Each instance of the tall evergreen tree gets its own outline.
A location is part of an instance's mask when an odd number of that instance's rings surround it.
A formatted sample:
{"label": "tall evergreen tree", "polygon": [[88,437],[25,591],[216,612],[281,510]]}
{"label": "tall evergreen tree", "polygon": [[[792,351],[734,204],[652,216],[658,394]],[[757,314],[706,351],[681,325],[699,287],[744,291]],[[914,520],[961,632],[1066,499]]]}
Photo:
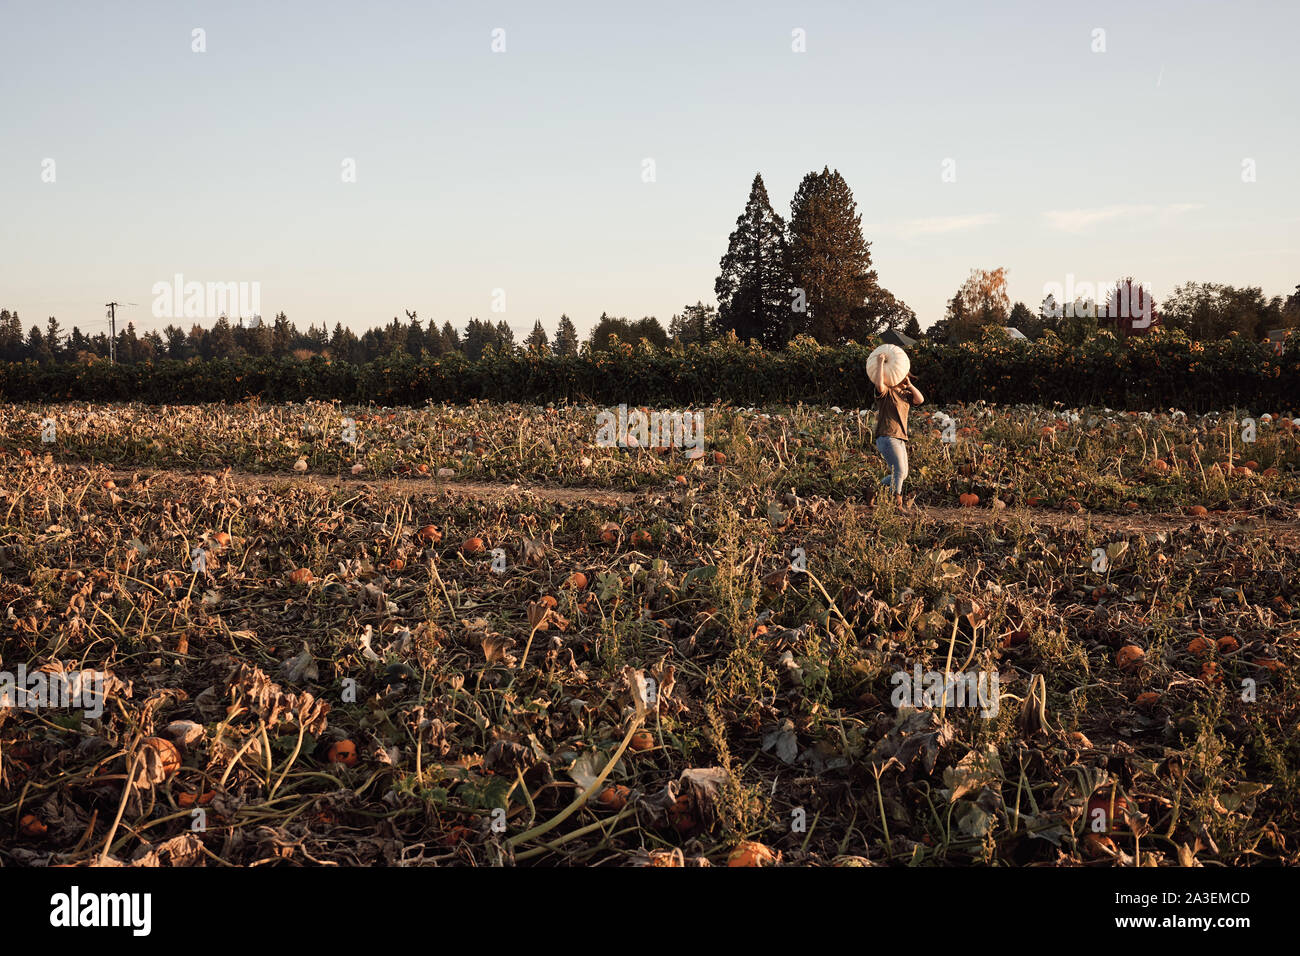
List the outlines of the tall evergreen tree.
{"label": "tall evergreen tree", "polygon": [[20,361],[24,354],[24,335],[18,313],[5,309],[0,311],[0,359],[8,361]]}
{"label": "tall evergreen tree", "polygon": [[553,350],[556,355],[565,356],[572,356],[577,354],[579,343],[579,337],[573,322],[566,314],[561,314],[553,340]]}
{"label": "tall evergreen tree", "polygon": [[787,342],[795,326],[785,222],[772,208],[760,173],[755,176],[747,204],[729,238],[728,248],[720,262],[721,271],[715,283],[715,292],[719,302],[719,323],[722,329],[734,331],[742,340],[756,340],[766,347],[779,348]]}
{"label": "tall evergreen tree", "polygon": [[505,320],[500,320],[495,327],[495,339],[494,346],[498,352],[507,354],[513,352],[516,347],[515,339],[513,331],[509,325]]}
{"label": "tall evergreen tree", "polygon": [[147,361],[158,361],[164,357],[165,346],[162,336],[157,330],[151,330],[141,337],[142,353],[142,358]]}
{"label": "tall evergreen tree", "polygon": [[213,328],[206,336],[207,346],[215,358],[233,358],[241,353],[234,332],[227,317],[223,315],[218,319]]}
{"label": "tall evergreen tree", "polygon": [[77,326],[74,325],[68,338],[66,355],[67,361],[76,361],[82,357],[82,353],[89,351],[89,341]]}
{"label": "tall evergreen tree", "polygon": [[172,359],[181,360],[186,359],[186,340],[184,330],[170,322],[163,330],[163,335],[166,345],[167,356]]}
{"label": "tall evergreen tree", "polygon": [[25,351],[26,357],[42,363],[53,362],[53,355],[46,343],[45,338],[38,326],[32,325],[27,337]]}
{"label": "tall evergreen tree", "polygon": [[877,277],[871,267],[870,244],[863,238],[860,215],[851,191],[840,173],[824,167],[822,173],[810,172],[803,179],[792,201],[790,227],[790,260],[793,285],[804,291],[807,307],[800,330],[811,334],[821,343],[834,344],[871,335],[885,318],[881,304],[872,309],[864,308],[875,296]]}
{"label": "tall evergreen tree", "polygon": [[525,340],[524,344],[526,349],[539,355],[544,354],[548,351],[549,345],[548,337],[540,321],[536,319],[534,327]]}
{"label": "tall evergreen tree", "polygon": [[668,335],[674,344],[685,345],[705,341],[716,324],[717,316],[715,307],[698,302],[694,305],[685,306],[679,315],[674,315],[670,321]]}
{"label": "tall evergreen tree", "polygon": [[484,350],[492,345],[494,341],[491,324],[472,317],[467,323],[463,349],[467,359],[475,361],[482,357]]}
{"label": "tall evergreen tree", "polygon": [[63,334],[59,323],[55,316],[49,316],[47,322],[45,337],[45,343],[54,360],[59,361],[63,356]]}
{"label": "tall evergreen tree", "polygon": [[430,355],[437,357],[444,354],[447,350],[442,336],[435,321],[431,319],[428,323],[424,335],[424,339],[425,347]]}
{"label": "tall evergreen tree", "polygon": [[292,342],[295,329],[285,313],[281,312],[275,316],[271,337],[271,353],[274,357],[281,358],[287,357],[292,349]]}
{"label": "tall evergreen tree", "polygon": [[420,357],[425,349],[424,331],[415,311],[408,310],[406,314],[410,320],[405,329],[402,343],[404,351],[413,357]]}
{"label": "tall evergreen tree", "polygon": [[449,321],[445,321],[441,333],[445,352],[449,353],[462,351],[462,340],[457,330]]}

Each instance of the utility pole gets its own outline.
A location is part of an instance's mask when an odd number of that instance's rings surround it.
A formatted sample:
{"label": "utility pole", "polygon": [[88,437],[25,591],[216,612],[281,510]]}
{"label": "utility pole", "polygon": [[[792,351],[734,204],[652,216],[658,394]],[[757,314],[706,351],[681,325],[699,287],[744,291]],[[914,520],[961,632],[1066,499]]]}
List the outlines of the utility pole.
{"label": "utility pole", "polygon": [[116,342],[115,319],[115,310],[119,304],[115,302],[111,302],[105,305],[109,310],[110,336],[109,335],[110,355],[110,363],[115,363],[115,348]]}
{"label": "utility pole", "polygon": [[116,354],[116,336],[115,313],[116,308],[120,307],[135,306],[137,303],[124,303],[110,302],[105,305],[108,310],[108,316],[110,327],[109,343],[110,347],[110,362],[115,362]]}

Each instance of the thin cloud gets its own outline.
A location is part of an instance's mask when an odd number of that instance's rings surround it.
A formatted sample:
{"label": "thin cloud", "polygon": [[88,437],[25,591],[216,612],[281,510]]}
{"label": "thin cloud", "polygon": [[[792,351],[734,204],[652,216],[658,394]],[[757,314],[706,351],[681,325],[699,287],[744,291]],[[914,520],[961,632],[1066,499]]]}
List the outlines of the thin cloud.
{"label": "thin cloud", "polygon": [[1048,225],[1055,230],[1069,232],[1080,232],[1100,223],[1117,220],[1129,220],[1143,217],[1164,219],[1202,207],[1197,203],[1175,203],[1162,206],[1147,204],[1124,204],[1084,209],[1052,210],[1045,213]]}
{"label": "thin cloud", "polygon": [[907,238],[944,234],[966,230],[992,224],[998,221],[997,214],[973,214],[973,215],[938,217],[909,220],[900,225],[898,233]]}

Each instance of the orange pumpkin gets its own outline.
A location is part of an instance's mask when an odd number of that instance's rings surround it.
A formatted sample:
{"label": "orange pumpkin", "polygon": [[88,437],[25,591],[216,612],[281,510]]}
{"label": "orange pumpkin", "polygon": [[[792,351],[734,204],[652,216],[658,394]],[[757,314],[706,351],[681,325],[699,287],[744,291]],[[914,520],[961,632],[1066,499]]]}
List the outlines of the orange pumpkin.
{"label": "orange pumpkin", "polygon": [[204,791],[201,795],[190,792],[182,792],[177,794],[176,801],[177,805],[182,808],[191,808],[197,805],[209,805],[215,796],[215,792],[210,790]]}
{"label": "orange pumpkin", "polygon": [[472,555],[481,554],[485,549],[485,544],[482,538],[476,537],[471,537],[464,540],[461,546],[461,553],[468,555]]}
{"label": "orange pumpkin", "polygon": [[310,569],[302,568],[293,570],[289,575],[289,579],[292,584],[299,585],[306,585],[314,582],[314,576]]}
{"label": "orange pumpkin", "polygon": [[1095,792],[1088,801],[1085,825],[1089,831],[1096,833],[1107,833],[1112,831],[1118,821],[1123,819],[1127,808],[1127,799],[1116,793],[1113,788],[1105,787]]}
{"label": "orange pumpkin", "polygon": [[435,526],[431,524],[423,527],[418,531],[417,536],[422,540],[430,544],[436,544],[442,541],[442,532]]}
{"label": "orange pumpkin", "polygon": [[688,795],[683,792],[669,809],[668,815],[671,825],[679,833],[684,835],[693,831],[698,827],[699,823],[694,813],[692,803]]}
{"label": "orange pumpkin", "polygon": [[630,788],[620,784],[604,787],[597,796],[597,804],[603,808],[616,811],[621,810],[626,806],[631,794]]}
{"label": "orange pumpkin", "polygon": [[588,583],[587,576],[583,573],[579,571],[570,575],[566,582],[566,586],[576,590],[582,590],[586,588]]}
{"label": "orange pumpkin", "polygon": [[1120,648],[1116,655],[1116,666],[1122,670],[1132,670],[1140,666],[1146,656],[1143,649],[1135,645],[1127,645]]}
{"label": "orange pumpkin", "polygon": [[637,530],[632,534],[631,539],[633,546],[638,547],[647,547],[653,544],[653,539],[650,533],[644,530]]}
{"label": "orange pumpkin", "polygon": [[177,771],[181,764],[180,754],[175,745],[169,740],[159,737],[146,737],[142,742],[142,748],[152,749],[156,754],[165,776],[169,777]]}
{"label": "orange pumpkin", "polygon": [[980,500],[978,495],[973,493],[962,493],[959,497],[959,505],[964,508],[974,507],[978,505]]}
{"label": "orange pumpkin", "polygon": [[651,732],[644,730],[640,730],[633,734],[629,744],[630,749],[637,751],[645,751],[651,749],[654,745],[654,738]]}
{"label": "orange pumpkin", "polygon": [[327,751],[326,758],[328,763],[340,763],[351,768],[358,763],[358,755],[355,743],[348,738],[331,744]]}
{"label": "orange pumpkin", "polygon": [[731,867],[757,867],[774,865],[777,861],[777,854],[764,844],[752,841],[742,841],[729,853],[727,865]]}
{"label": "orange pumpkin", "polygon": [[23,815],[19,822],[19,830],[25,835],[31,837],[37,837],[44,836],[48,831],[47,825],[33,814],[28,813]]}

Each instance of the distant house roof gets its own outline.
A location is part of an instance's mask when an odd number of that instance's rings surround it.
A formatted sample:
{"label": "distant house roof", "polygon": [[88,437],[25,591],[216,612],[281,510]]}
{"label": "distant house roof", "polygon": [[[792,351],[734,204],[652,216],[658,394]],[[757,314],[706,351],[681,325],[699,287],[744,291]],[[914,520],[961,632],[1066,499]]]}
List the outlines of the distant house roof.
{"label": "distant house roof", "polygon": [[1286,329],[1276,329],[1267,331],[1268,339],[1273,342],[1278,342],[1283,341],[1292,330]]}
{"label": "distant house roof", "polygon": [[915,345],[917,340],[911,338],[893,329],[886,329],[881,336],[882,341],[887,344],[891,344],[903,348],[909,348]]}
{"label": "distant house roof", "polygon": [[1019,330],[1013,327],[1005,326],[1003,328],[1011,338],[1015,339],[1026,340],[1027,342],[1027,337]]}

